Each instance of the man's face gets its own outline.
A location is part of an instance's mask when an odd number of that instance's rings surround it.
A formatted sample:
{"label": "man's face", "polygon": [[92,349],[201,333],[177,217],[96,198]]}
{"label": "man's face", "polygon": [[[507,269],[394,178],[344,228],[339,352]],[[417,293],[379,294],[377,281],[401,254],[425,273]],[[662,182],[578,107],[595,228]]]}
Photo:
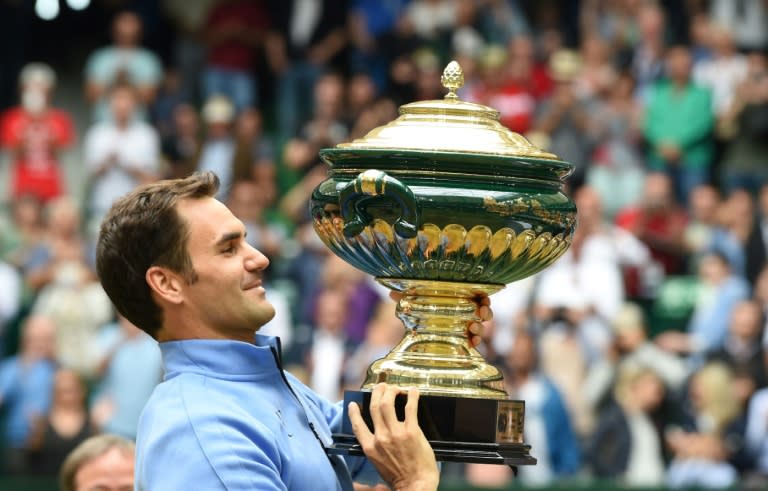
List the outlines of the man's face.
{"label": "man's face", "polygon": [[123,13],[115,20],[113,30],[113,37],[116,44],[123,47],[132,47],[138,44],[141,30],[141,21],[135,14],[129,13]]}
{"label": "man's face", "polygon": [[265,256],[246,242],[244,226],[225,205],[213,198],[181,200],[177,208],[180,216],[187,224],[189,231],[187,249],[198,280],[183,286],[184,303],[205,326],[227,338],[246,340],[252,338],[253,332],[270,320],[275,314],[274,307],[265,299],[265,291],[262,285],[263,271],[270,263]]}
{"label": "man's face", "polygon": [[129,120],[132,118],[136,103],[133,95],[130,90],[121,88],[113,93],[111,97],[111,103],[112,115],[115,120],[119,122],[124,122]]}
{"label": "man's face", "polygon": [[134,455],[117,448],[113,448],[101,455],[88,461],[80,467],[75,476],[75,491],[132,491],[134,480]]}

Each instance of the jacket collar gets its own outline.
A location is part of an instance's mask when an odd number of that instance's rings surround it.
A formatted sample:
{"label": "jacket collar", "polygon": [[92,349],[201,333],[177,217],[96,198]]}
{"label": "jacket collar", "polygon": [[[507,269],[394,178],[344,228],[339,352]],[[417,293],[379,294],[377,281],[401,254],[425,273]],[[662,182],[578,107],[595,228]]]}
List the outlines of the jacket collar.
{"label": "jacket collar", "polygon": [[279,339],[275,337],[256,334],[254,343],[230,340],[192,339],[159,343],[166,375],[165,379],[171,378],[180,373],[192,372],[214,377],[218,376],[234,376],[259,377],[279,375],[280,368],[278,362],[280,355],[280,348]]}

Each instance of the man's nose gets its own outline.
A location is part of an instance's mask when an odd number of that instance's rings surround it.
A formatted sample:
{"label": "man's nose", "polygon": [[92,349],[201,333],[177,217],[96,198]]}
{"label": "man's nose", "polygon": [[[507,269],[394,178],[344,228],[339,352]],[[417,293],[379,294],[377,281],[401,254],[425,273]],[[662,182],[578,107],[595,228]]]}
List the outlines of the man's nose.
{"label": "man's nose", "polygon": [[257,249],[249,245],[248,244],[249,252],[244,263],[246,269],[250,271],[258,270],[262,270],[268,267],[270,262],[268,258],[262,253]]}

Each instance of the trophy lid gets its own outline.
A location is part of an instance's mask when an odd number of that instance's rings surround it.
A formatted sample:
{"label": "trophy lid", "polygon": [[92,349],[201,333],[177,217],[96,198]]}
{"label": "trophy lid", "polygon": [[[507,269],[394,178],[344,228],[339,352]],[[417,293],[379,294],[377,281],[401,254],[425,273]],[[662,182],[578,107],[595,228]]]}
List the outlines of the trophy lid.
{"label": "trophy lid", "polygon": [[556,155],[543,151],[529,142],[525,137],[508,129],[499,122],[499,112],[487,106],[463,101],[458,98],[456,91],[464,85],[463,71],[456,61],[451,61],[445,69],[441,78],[442,85],[449,91],[443,100],[420,101],[403,105],[399,110],[400,116],[389,123],[372,130],[362,138],[337,145],[337,149],[358,150],[408,150],[428,152],[443,152],[492,155],[504,157],[519,157],[539,159],[560,160]]}

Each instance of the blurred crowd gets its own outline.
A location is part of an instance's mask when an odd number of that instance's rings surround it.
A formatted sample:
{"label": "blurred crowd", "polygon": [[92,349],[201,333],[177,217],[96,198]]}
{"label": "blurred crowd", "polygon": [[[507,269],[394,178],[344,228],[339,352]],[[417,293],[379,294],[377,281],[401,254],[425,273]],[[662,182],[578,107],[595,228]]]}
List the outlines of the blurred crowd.
{"label": "blurred crowd", "polygon": [[[385,288],[331,254],[314,233],[307,203],[311,190],[327,176],[317,150],[356,138],[396,117],[399,104],[444,96],[439,74],[450,59],[459,60],[466,80],[458,96],[499,110],[501,123],[576,166],[565,188],[578,205],[578,225],[569,252],[543,273],[512,284],[491,298],[494,320],[487,322],[480,351],[503,370],[511,397],[526,400],[525,438],[539,464],[520,468],[518,481],[530,485],[607,478],[627,486],[768,487],[768,161],[768,4],[761,0],[585,0],[570,2],[507,0],[165,0],[162,9],[175,26],[171,55],[162,58],[142,44],[142,17],[132,10],[119,11],[112,20],[112,42],[88,55],[82,74],[82,103],[89,125],[76,129],[72,116],[52,105],[58,76],[48,65],[31,60],[18,75],[19,103],[0,118],[0,140],[10,168],[0,196],[8,212],[0,224],[0,428],[3,473],[54,476],[70,449],[101,431],[132,439],[143,404],[162,375],[157,343],[115,313],[94,272],[94,244],[100,221],[115,199],[140,184],[203,170],[215,171],[223,182],[219,196],[246,225],[248,241],[270,258],[268,296],[279,314],[263,331],[280,336],[291,371],[328,399],[338,400],[345,388],[358,388],[369,364],[386,353],[404,333]],[[478,486],[501,487],[514,481],[509,467],[451,464],[442,473]],[[80,182],[66,183],[61,157],[77,150]]]}

